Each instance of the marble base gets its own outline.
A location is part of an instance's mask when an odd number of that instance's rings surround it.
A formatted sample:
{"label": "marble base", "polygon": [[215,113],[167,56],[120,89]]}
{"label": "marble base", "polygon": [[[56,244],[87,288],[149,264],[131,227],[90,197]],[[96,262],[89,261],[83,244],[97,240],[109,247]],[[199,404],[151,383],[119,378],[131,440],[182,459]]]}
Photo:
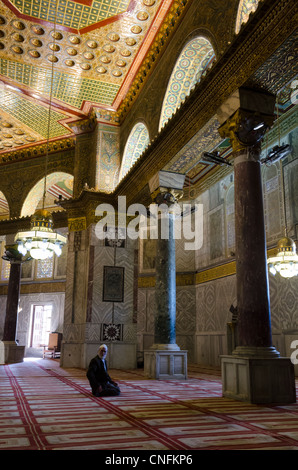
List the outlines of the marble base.
{"label": "marble base", "polygon": [[18,363],[23,362],[25,350],[25,346],[21,346],[17,345],[14,341],[0,341],[0,364],[7,364]]}
{"label": "marble base", "polygon": [[[60,362],[61,367],[67,368],[78,367],[83,369],[88,368],[91,359],[96,356],[100,343],[62,343],[62,348]],[[136,345],[129,343],[120,343],[112,342],[114,343],[105,342],[108,348],[107,363],[109,369],[135,369],[137,366],[137,360]]]}
{"label": "marble base", "polygon": [[144,351],[144,374],[150,378],[157,379],[187,379],[187,351],[183,350],[154,349],[150,350]]}
{"label": "marble base", "polygon": [[263,404],[267,403],[276,404],[296,403],[296,397],[294,368],[289,358],[267,358],[245,357],[237,357],[232,355],[230,356],[221,356],[221,362],[222,378],[223,396],[241,401],[245,401],[256,404]]}

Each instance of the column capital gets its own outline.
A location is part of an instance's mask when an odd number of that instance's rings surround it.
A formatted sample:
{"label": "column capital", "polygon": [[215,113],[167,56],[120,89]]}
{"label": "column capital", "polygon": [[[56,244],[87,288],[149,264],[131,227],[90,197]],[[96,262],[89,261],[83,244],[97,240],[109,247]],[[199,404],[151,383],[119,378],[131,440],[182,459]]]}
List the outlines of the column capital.
{"label": "column capital", "polygon": [[149,182],[149,187],[151,195],[152,200],[158,205],[165,204],[169,207],[177,203],[179,199],[183,196],[183,188],[185,179],[185,175],[164,171],[159,171]]}
{"label": "column capital", "polygon": [[18,250],[18,245],[16,244],[12,244],[10,245],[6,245],[5,248],[5,252],[1,259],[3,259],[10,262],[12,264],[20,264],[31,259],[31,257],[30,256],[24,257],[23,256]]}
{"label": "column capital", "polygon": [[272,126],[274,120],[275,96],[264,91],[254,90],[243,88],[239,88],[234,94],[230,96],[228,100],[219,108],[217,113],[218,119],[221,125],[218,130],[221,138],[230,138],[233,151],[241,151],[247,148],[258,146],[263,138],[267,129]]}

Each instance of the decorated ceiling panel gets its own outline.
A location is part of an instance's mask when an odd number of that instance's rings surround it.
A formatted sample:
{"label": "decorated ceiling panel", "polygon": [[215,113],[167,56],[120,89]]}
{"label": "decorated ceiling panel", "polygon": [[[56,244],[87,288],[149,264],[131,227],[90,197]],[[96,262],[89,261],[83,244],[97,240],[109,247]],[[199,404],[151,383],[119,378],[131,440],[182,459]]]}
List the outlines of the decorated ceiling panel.
{"label": "decorated ceiling panel", "polygon": [[52,107],[49,138],[68,137],[75,131],[71,123],[88,117],[94,108],[97,118],[105,120],[113,115],[113,122],[117,123],[117,110],[123,101],[164,19],[175,2],[170,0],[3,0],[0,5],[0,95],[1,110],[0,117],[0,134],[5,131],[1,123],[8,120],[14,129],[22,129],[25,138],[19,139],[1,140],[0,152],[46,139],[48,107]]}
{"label": "decorated ceiling panel", "polygon": [[109,0],[97,1],[81,2],[65,0],[58,0],[57,2],[49,0],[44,0],[40,1],[36,0],[11,0],[11,3],[17,8],[19,12],[32,17],[47,21],[52,22],[56,19],[56,23],[60,25],[78,29],[85,27],[114,16],[125,11],[130,3],[130,0]]}

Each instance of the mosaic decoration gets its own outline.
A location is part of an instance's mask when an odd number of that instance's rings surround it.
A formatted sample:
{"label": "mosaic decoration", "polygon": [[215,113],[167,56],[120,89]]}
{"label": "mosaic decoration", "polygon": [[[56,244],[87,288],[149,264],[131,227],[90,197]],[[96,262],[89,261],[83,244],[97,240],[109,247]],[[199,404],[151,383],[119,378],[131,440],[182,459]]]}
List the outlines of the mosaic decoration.
{"label": "mosaic decoration", "polygon": [[187,173],[190,178],[194,178],[200,172],[200,176],[209,171],[211,165],[200,163],[200,160],[204,151],[210,152],[216,149],[222,140],[218,132],[219,123],[216,117],[213,117],[188,143],[181,151],[177,153],[173,159],[165,166],[165,170],[186,174]]}
{"label": "mosaic decoration", "polygon": [[104,130],[100,130],[100,135],[98,152],[97,161],[97,189],[107,192],[112,192],[118,182],[119,174],[120,159],[119,140],[117,133],[109,132]]}
{"label": "mosaic decoration", "polygon": [[205,71],[208,69],[215,58],[215,54],[211,43],[203,37],[197,37],[189,42],[185,47],[181,53],[173,70],[166,92],[162,109],[160,123],[160,130],[172,116],[176,110],[189,94],[191,90],[200,80]]}
{"label": "mosaic decoration", "polygon": [[102,340],[105,341],[122,341],[123,337],[123,325],[121,324],[116,324],[110,323],[112,324],[103,324],[102,327]]}
{"label": "mosaic decoration", "polygon": [[37,1],[33,0],[11,0],[11,3],[22,13],[29,16],[51,22],[53,22],[56,14],[57,19],[57,24],[78,29],[88,26],[121,13],[126,10],[131,0],[113,0],[95,1],[89,2],[90,5],[83,4],[68,0],[58,0],[57,9],[57,16],[56,13],[56,2],[48,0]]}
{"label": "mosaic decoration", "polygon": [[[65,199],[72,197],[73,179],[71,175],[61,172],[58,172],[47,175],[47,180],[46,185],[47,191],[45,203],[45,207],[54,206],[54,200],[57,200],[60,194]],[[29,216],[33,214],[42,200],[44,187],[44,178],[34,186],[28,194],[26,199],[23,205],[21,213],[21,217]],[[58,208],[56,205],[56,211]]]}
{"label": "mosaic decoration", "polygon": [[[20,95],[9,91],[4,90],[0,94],[0,106],[1,110],[0,123],[0,136],[11,136],[9,144],[13,142],[15,146],[18,146],[34,142],[38,140],[47,138],[49,112],[47,108],[27,100]],[[50,137],[58,137],[70,134],[70,131],[60,124],[58,120],[65,119],[65,115],[56,112],[51,109],[50,132]],[[9,120],[4,119],[2,113],[13,118]],[[3,61],[0,58],[0,68]],[[24,128],[26,125],[26,131]]]}
{"label": "mosaic decoration", "polygon": [[147,146],[149,142],[149,134],[146,126],[142,123],[138,123],[133,128],[127,142],[124,153],[123,160],[120,172],[120,180],[125,176],[143,152]]}
{"label": "mosaic decoration", "polygon": [[[106,105],[111,105],[117,93],[119,86],[112,83],[103,83],[99,81],[87,79],[64,73],[61,71],[54,71],[54,78],[53,97],[70,105],[80,109],[84,101],[92,101],[99,102]],[[51,71],[40,67],[0,59],[0,74],[10,79],[21,83],[35,90],[42,95],[50,95],[50,87]],[[66,118],[63,114],[60,118]]]}
{"label": "mosaic decoration", "polygon": [[[54,97],[79,108],[81,104],[70,103],[64,96],[65,88],[70,88],[69,80],[78,77],[77,90],[70,89],[79,101],[78,95],[83,92],[82,100],[89,100],[102,104],[111,104],[149,29],[160,2],[150,2],[137,0],[134,9],[130,14],[106,24],[97,24],[92,31],[77,30],[71,31],[59,29],[59,22],[55,29],[51,13],[51,23],[36,24],[26,20],[16,20],[11,11],[5,5],[0,5],[0,40],[1,56],[6,59],[8,72],[6,72],[4,64],[0,70],[1,75],[7,76],[42,93],[48,93],[47,89],[50,85],[51,63],[56,71],[63,71],[64,75],[56,74],[54,81]],[[116,15],[119,7],[127,7],[128,1],[122,2],[105,0],[101,2],[93,2],[97,9],[109,10],[109,17],[114,10]],[[79,81],[81,77],[96,79],[98,89],[104,84],[114,84],[113,96],[108,100],[104,100],[105,94],[109,94],[108,89],[104,88],[100,94],[93,83]],[[68,3],[66,8],[89,9],[91,7],[75,2],[60,0],[61,4]],[[51,2],[44,0],[36,5],[37,9],[43,9],[46,16],[51,8]],[[35,8],[35,3],[25,1],[24,5],[29,8]],[[9,69],[19,69],[12,77]]]}
{"label": "mosaic decoration", "polygon": [[53,277],[54,257],[53,258],[49,258],[45,260],[38,260],[37,266],[36,277],[38,279],[44,279],[51,278]]}
{"label": "mosaic decoration", "polygon": [[23,133],[21,138],[0,138],[0,151],[7,152],[23,145],[35,146],[46,137],[47,121],[47,104],[42,107],[40,101],[48,103],[51,91],[51,79],[53,73],[52,91],[53,107],[50,138],[74,135],[75,131],[62,123],[78,118],[78,109],[88,116],[92,108],[96,109],[97,119],[101,122],[119,124],[118,108],[125,98],[130,86],[132,77],[136,75],[152,43],[159,28],[172,7],[173,0],[86,0],[82,1],[60,0],[13,0],[9,2],[0,2],[0,75],[3,80],[0,84],[0,101],[6,105],[1,107],[0,117],[4,111],[8,121],[19,120],[15,124]]}
{"label": "mosaic decoration", "polygon": [[258,6],[259,2],[259,0],[240,0],[239,4],[235,30],[237,34],[238,34],[242,25],[243,24],[247,22],[251,13],[255,12]]}

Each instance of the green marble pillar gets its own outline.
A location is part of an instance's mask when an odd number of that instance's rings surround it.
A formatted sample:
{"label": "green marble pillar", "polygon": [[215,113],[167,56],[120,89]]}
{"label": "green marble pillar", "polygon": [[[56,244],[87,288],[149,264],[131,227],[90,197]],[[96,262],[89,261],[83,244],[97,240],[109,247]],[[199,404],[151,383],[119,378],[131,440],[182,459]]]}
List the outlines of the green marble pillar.
{"label": "green marble pillar", "polygon": [[[176,266],[175,261],[174,216],[170,211],[168,213],[161,216],[158,221],[158,235],[157,246],[156,269],[156,283],[155,290],[156,308],[154,344],[165,345],[170,349],[178,349],[176,342]],[[162,239],[161,226],[162,224],[168,224],[168,239]]]}

